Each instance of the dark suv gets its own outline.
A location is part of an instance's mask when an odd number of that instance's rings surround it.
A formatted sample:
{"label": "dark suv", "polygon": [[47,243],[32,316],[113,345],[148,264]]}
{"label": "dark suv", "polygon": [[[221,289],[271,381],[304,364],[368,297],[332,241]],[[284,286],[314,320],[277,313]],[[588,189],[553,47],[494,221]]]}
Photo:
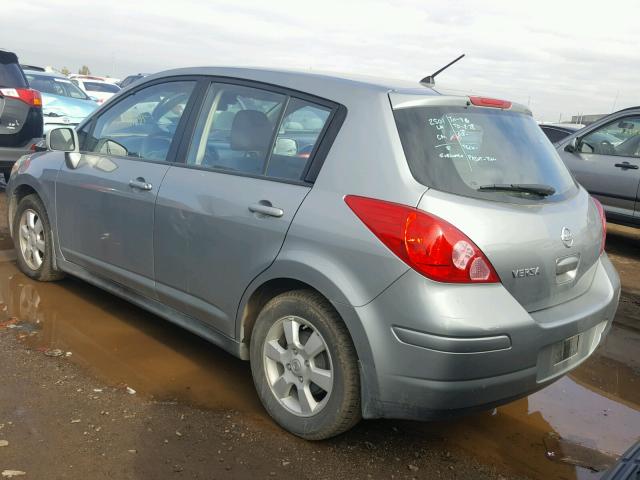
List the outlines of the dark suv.
{"label": "dark suv", "polygon": [[41,140],[43,133],[42,99],[39,92],[30,88],[27,80],[19,64],[16,54],[6,51],[0,50],[0,171],[8,181],[12,166],[19,157],[31,151],[34,144]]}

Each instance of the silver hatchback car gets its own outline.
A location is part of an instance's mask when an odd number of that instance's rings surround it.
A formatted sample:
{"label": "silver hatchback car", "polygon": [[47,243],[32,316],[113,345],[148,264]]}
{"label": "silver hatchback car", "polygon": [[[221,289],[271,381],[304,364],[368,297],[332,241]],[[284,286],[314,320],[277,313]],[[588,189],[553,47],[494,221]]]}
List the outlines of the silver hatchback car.
{"label": "silver hatchback car", "polygon": [[441,95],[437,90],[410,83],[261,69],[201,68],[175,70],[149,76],[118,94],[74,130],[54,129],[47,136],[48,151],[21,157],[8,184],[9,215],[21,270],[31,277],[45,281],[71,274],[124,298],[207,339],[250,363],[256,388],[265,409],[284,428],[306,439],[323,439],[343,432],[363,418],[435,419],[499,405],[544,387],[584,361],[605,337],[617,308],[620,290],[619,278],[603,250],[606,229],[601,205],[576,183],[526,108],[506,101],[478,97]]}

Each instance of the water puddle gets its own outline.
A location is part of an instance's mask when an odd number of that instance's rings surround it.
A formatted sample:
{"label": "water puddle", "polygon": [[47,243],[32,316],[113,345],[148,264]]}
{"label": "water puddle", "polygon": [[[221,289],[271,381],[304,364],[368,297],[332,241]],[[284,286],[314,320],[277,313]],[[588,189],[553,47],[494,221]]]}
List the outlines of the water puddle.
{"label": "water puddle", "polygon": [[[161,401],[179,401],[210,409],[234,409],[265,418],[253,388],[249,366],[193,335],[115,297],[78,280],[71,279],[49,284],[32,281],[20,273],[13,262],[0,262],[0,329],[11,329],[27,346],[44,352],[58,350],[93,373],[101,384],[130,386],[140,394]],[[425,442],[427,437],[439,436],[453,448],[470,453],[480,461],[536,479],[597,479],[602,474],[592,471],[604,469],[640,437],[640,366],[619,360],[626,357],[640,361],[633,337],[640,340],[640,333],[614,328],[607,342],[614,346],[618,356],[613,359],[595,355],[569,376],[530,396],[494,410],[452,421],[432,423],[407,422],[403,429],[413,442]],[[369,422],[352,435],[370,440],[375,437],[381,422]],[[631,348],[627,353],[620,348]]]}
{"label": "water puddle", "polygon": [[5,310],[0,318],[0,327],[11,328],[28,347],[45,352],[55,349],[71,353],[70,359],[92,372],[99,381],[111,386],[129,386],[138,392],[159,401],[178,401],[213,409],[230,408],[257,413],[262,410],[254,391],[248,364],[237,359],[196,336],[122,300],[76,279],[68,278],[60,282],[42,283],[34,281],[20,273],[14,263],[0,263],[0,309]]}

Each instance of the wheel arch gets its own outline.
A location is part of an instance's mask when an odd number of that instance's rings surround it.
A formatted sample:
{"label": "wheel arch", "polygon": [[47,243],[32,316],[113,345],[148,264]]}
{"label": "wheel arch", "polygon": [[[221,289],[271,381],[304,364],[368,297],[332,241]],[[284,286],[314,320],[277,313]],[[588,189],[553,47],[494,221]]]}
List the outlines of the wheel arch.
{"label": "wheel arch", "polygon": [[15,212],[20,201],[25,197],[29,195],[34,194],[38,196],[42,202],[46,211],[48,217],[51,223],[52,216],[49,211],[47,198],[35,182],[22,181],[20,184],[13,186],[8,194],[8,202],[7,211],[10,234],[13,238],[13,223]]}
{"label": "wheel arch", "polygon": [[240,302],[236,317],[236,337],[241,344],[249,345],[252,331],[259,313],[269,300],[282,293],[293,290],[302,289],[312,290],[320,294],[331,304],[345,324],[356,350],[358,358],[361,362],[369,363],[372,359],[372,354],[365,332],[355,309],[333,281],[325,276],[320,272],[306,265],[297,264],[295,268],[291,265],[281,265],[275,264],[260,275],[247,287]]}

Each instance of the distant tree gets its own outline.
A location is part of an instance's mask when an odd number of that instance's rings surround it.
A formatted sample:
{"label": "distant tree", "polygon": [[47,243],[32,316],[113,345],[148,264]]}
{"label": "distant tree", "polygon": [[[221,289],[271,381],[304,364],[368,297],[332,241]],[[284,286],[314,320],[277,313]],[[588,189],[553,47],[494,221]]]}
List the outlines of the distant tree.
{"label": "distant tree", "polygon": [[67,76],[71,73],[69,69],[65,66],[63,66],[60,71],[63,75]]}
{"label": "distant tree", "polygon": [[78,73],[82,75],[90,75],[91,73],[89,67],[85,65],[84,65],[79,69]]}

